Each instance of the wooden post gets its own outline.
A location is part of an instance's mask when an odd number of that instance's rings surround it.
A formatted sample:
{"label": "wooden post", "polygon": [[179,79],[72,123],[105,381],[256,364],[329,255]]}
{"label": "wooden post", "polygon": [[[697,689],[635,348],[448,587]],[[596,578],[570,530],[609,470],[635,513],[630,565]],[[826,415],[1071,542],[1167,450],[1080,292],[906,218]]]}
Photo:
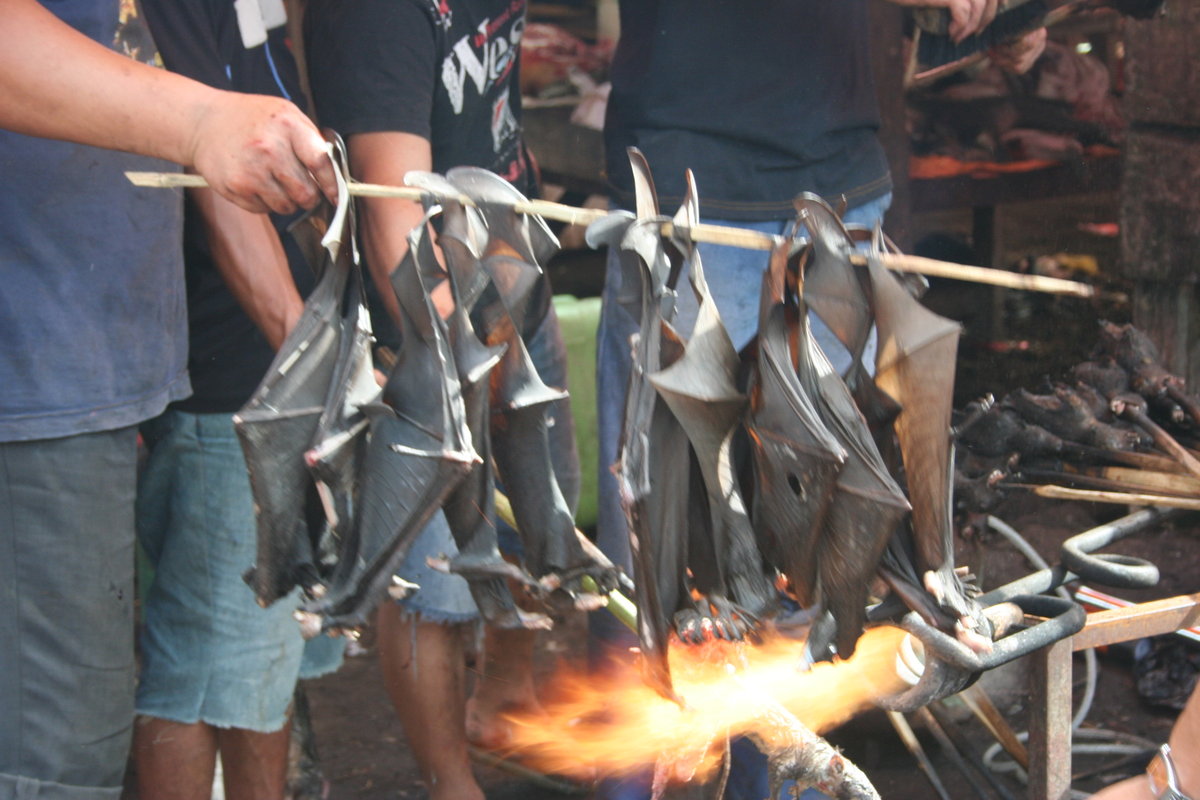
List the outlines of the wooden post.
{"label": "wooden post", "polygon": [[1135,282],[1132,322],[1147,333],[1160,349],[1165,365],[1195,387],[1200,385],[1200,348],[1194,344],[1200,336],[1200,195],[1195,190],[1200,177],[1200,107],[1193,100],[1200,95],[1200,68],[1193,57],[1194,43],[1200,39],[1200,3],[1168,1],[1164,15],[1145,21],[1126,20],[1125,40],[1127,87],[1123,110],[1130,124],[1126,139],[1120,210],[1122,270]]}
{"label": "wooden post", "polygon": [[1031,654],[1029,728],[1028,750],[1029,754],[1028,791],[1031,800],[1063,800],[1069,796],[1071,779],[1072,665],[1072,642],[1068,639],[1057,642]]}
{"label": "wooden post", "polygon": [[913,242],[911,230],[912,206],[908,175],[910,148],[909,136],[906,125],[906,106],[903,82],[904,66],[903,9],[891,3],[870,3],[870,14],[872,66],[875,79],[882,123],[880,136],[887,158],[893,181],[893,200],[885,220],[884,229],[903,252],[911,252]]}

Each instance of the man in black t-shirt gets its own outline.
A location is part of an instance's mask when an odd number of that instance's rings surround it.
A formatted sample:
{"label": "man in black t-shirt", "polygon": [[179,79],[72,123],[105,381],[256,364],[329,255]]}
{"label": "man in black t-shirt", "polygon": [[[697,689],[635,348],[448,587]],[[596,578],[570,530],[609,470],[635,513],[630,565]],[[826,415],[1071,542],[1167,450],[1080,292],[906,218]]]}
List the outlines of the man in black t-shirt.
{"label": "man in black t-shirt", "polygon": [[[140,542],[155,570],[152,584],[143,588],[141,654],[134,749],[140,797],[208,796],[219,753],[228,797],[283,797],[290,732],[290,705],[298,676],[313,677],[338,667],[344,642],[323,637],[305,644],[293,616],[295,597],[261,609],[241,576],[255,561],[256,548],[255,516],[245,464],[231,418],[252,394],[302,310],[301,296],[311,289],[314,275],[284,230],[288,218],[249,213],[206,189],[190,190],[185,208],[184,247],[189,339],[188,367],[194,393],[141,427],[149,454],[139,484],[137,525]],[[287,46],[283,0],[262,0],[238,14],[233,0],[141,0],[167,69],[224,90],[274,95],[305,104],[294,59]]]}
{"label": "man in black t-shirt", "polygon": [[[536,190],[534,170],[520,138],[519,49],[525,22],[525,0],[310,0],[304,29],[310,77],[319,122],[338,131],[347,141],[352,175],[365,182],[400,185],[412,169],[444,173],[456,166],[480,166],[500,175],[529,196]],[[464,703],[464,658],[460,626],[479,616],[463,579],[428,569],[425,556],[456,552],[444,518],[439,512],[420,535],[399,573],[422,588],[401,603],[384,602],[379,611],[377,645],[385,681],[433,800],[483,800],[466,755],[468,738],[483,746],[503,745],[506,734],[498,712],[536,705],[531,672],[533,632],[487,630],[483,666],[469,704]],[[387,278],[407,250],[406,234],[424,218],[419,203],[365,198],[360,207],[365,258],[381,298],[393,318],[398,311]],[[546,315],[527,343],[541,378],[550,386],[566,387],[565,350],[544,281],[541,287]],[[572,508],[578,496],[578,466],[568,405],[563,400],[550,410],[553,457],[561,489]],[[432,296],[444,313],[450,309],[448,292],[435,290]],[[382,332],[388,321],[377,318],[373,328]]]}

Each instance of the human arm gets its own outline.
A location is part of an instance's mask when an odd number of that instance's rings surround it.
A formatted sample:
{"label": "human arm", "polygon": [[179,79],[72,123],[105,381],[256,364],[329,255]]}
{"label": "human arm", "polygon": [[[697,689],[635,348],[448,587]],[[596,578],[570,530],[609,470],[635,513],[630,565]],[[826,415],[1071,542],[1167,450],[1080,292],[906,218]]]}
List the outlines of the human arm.
{"label": "human arm", "polygon": [[321,138],[315,127],[297,107],[282,99],[222,91],[137,62],[100,45],[62,22],[35,0],[0,0],[4,23],[0,28],[0,127],[28,135],[65,140],[162,158],[195,168],[222,195],[249,210],[286,212],[316,203],[320,192],[336,197],[335,178]]}
{"label": "human arm", "polygon": [[[399,305],[390,284],[390,275],[408,251],[408,233],[420,223],[424,216],[423,208],[415,201],[392,198],[364,198],[359,200],[361,234],[368,267],[385,306],[393,319],[399,322]],[[414,170],[430,171],[432,167],[432,151],[428,140],[415,134],[393,131],[353,134],[348,141],[351,172],[364,182],[403,186],[405,174]],[[443,282],[431,292],[437,310],[445,316],[452,308],[448,284]]]}
{"label": "human arm", "polygon": [[954,41],[958,42],[967,37],[978,33],[988,26],[995,18],[998,8],[999,0],[889,0],[895,4],[910,7],[944,8],[950,13],[951,19],[949,34]]}
{"label": "human arm", "polygon": [[[307,53],[315,104],[322,123],[342,132],[346,137],[351,173],[360,181],[401,186],[408,171],[433,169],[433,98],[441,67],[435,48],[436,33],[430,15],[415,3],[397,3],[390,0],[361,0],[352,4],[334,0],[318,0],[309,4],[305,21]],[[396,321],[399,308],[388,278],[408,250],[407,235],[425,216],[417,202],[396,199],[360,198],[358,207],[365,259],[389,315]]]}
{"label": "human arm", "polygon": [[[300,97],[299,77],[282,28],[271,30],[262,44],[247,48],[233,23],[236,12],[228,0],[141,0],[141,10],[166,69],[217,89],[246,93],[258,91],[288,98]],[[200,220],[195,230],[203,232],[210,259],[230,293],[276,351],[304,310],[275,221],[266,216],[244,210],[209,189],[189,190],[189,213]]]}
{"label": "human arm", "polygon": [[[1172,759],[1178,775],[1180,789],[1189,797],[1200,798],[1200,685],[1193,689],[1187,703],[1176,719],[1168,739],[1172,752]],[[1141,774],[1114,784],[1093,795],[1091,800],[1156,800],[1146,775]]]}
{"label": "human arm", "polygon": [[988,55],[992,62],[1001,69],[1012,74],[1023,74],[1031,68],[1044,51],[1047,39],[1047,31],[1044,27],[1033,30],[1010,42],[991,48]]}
{"label": "human arm", "polygon": [[263,333],[273,350],[278,349],[302,313],[303,303],[293,279],[285,253],[276,230],[268,216],[250,212],[224,199],[208,188],[189,190],[195,207],[202,217],[213,261],[230,291],[247,314]]}

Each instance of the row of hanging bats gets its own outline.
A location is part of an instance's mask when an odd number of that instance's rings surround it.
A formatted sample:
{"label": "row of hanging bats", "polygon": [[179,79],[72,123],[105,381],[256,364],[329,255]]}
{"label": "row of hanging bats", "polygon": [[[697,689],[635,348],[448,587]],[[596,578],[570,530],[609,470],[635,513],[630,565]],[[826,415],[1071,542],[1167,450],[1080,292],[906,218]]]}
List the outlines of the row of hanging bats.
{"label": "row of hanging bats", "polygon": [[[493,624],[508,627],[548,627],[550,616],[517,607],[508,582],[511,578],[552,608],[568,604],[591,607],[594,597],[616,586],[617,573],[585,552],[551,465],[546,408],[567,395],[541,382],[523,338],[542,322],[532,292],[542,276],[537,265],[557,244],[540,218],[517,216],[512,203],[524,199],[511,185],[487,170],[462,167],[443,176],[414,172],[408,179],[429,192],[426,221],[441,216],[439,264],[427,223],[417,226],[408,237],[409,249],[390,279],[399,304],[402,341],[382,389],[375,378],[371,328],[354,238],[356,220],[345,190],[316,250],[320,276],[296,327],[287,338],[256,392],[233,419],[245,454],[255,504],[258,538],[256,562],[246,577],[261,604],[272,604],[301,587],[299,618],[307,634],[354,631],[368,625],[379,600],[417,589],[394,576],[418,534],[441,508],[459,550],[442,568],[465,577],[483,617]],[[505,561],[497,547],[494,489],[498,474],[510,498],[525,552],[521,566]],[[455,312],[443,320],[430,299],[430,291],[444,279],[451,286]],[[473,197],[474,207],[468,210],[456,198]]]}
{"label": "row of hanging bats", "polygon": [[[640,286],[622,302],[641,327],[632,344],[633,363],[616,472],[631,531],[645,679],[666,696],[674,697],[665,653],[670,639],[745,638],[778,611],[781,588],[802,606],[820,611],[808,636],[811,658],[849,657],[865,624],[871,586],[877,577],[925,619],[977,650],[988,650],[993,630],[953,562],[950,510],[952,387],[960,326],[923,308],[908,283],[883,267],[877,256],[891,245],[878,231],[849,230],[827,204],[811,194],[797,198],[797,229],[774,248],[763,276],[757,337],[737,352],[707,286],[699,254],[686,232],[699,222],[699,200],[690,174],[688,196],[672,222],[677,238],[664,239],[649,169],[638,153],[632,153],[638,212],[631,216],[612,215],[589,230],[589,241],[619,248],[623,287]],[[837,373],[810,333],[809,313],[819,316],[853,356],[847,371]],[[687,340],[673,324],[678,290],[695,292],[699,312]],[[879,335],[876,361],[869,368],[862,358],[873,326]],[[862,241],[869,251],[866,269],[851,263]],[[691,286],[677,287],[683,273]]]}
{"label": "row of hanging bats", "polygon": [[1097,341],[1090,359],[1075,365],[1058,379],[1045,378],[1034,392],[1021,387],[997,401],[990,397],[970,403],[954,415],[957,445],[955,476],[956,504],[967,515],[988,514],[1004,499],[1006,488],[1048,483],[1099,491],[1139,492],[1193,499],[1200,491],[1200,401],[1186,389],[1184,380],[1166,369],[1152,340],[1134,325],[1100,321]]}
{"label": "row of hanging bats", "polygon": [[[959,325],[922,307],[915,284],[886,270],[877,256],[891,247],[881,233],[848,229],[831,208],[814,195],[797,198],[797,229],[775,247],[763,276],[758,336],[740,352],[735,350],[707,287],[699,254],[686,233],[699,220],[695,183],[673,221],[659,215],[646,162],[634,151],[638,213],[612,212],[589,228],[589,241],[618,248],[624,284],[641,290],[621,301],[641,327],[630,343],[633,359],[616,473],[631,535],[640,645],[647,682],[674,699],[667,661],[668,642],[750,638],[776,614],[783,593],[817,613],[807,646],[813,659],[850,656],[864,627],[873,587],[885,586],[930,622],[978,650],[989,649],[993,630],[953,558],[951,512],[952,392]],[[347,192],[327,225],[319,252],[320,278],[301,319],[250,401],[235,417],[256,503],[259,554],[246,578],[264,605],[301,590],[299,617],[309,633],[360,629],[382,598],[412,590],[393,576],[417,534],[439,508],[445,514],[459,551],[440,566],[465,578],[486,621],[508,627],[546,627],[557,608],[590,608],[623,577],[581,543],[551,467],[545,410],[566,395],[538,378],[524,341],[540,320],[530,294],[557,243],[540,218],[513,212],[521,194],[487,170],[461,167],[445,174],[411,173],[406,181],[427,193],[427,221],[438,218],[440,263],[426,223],[411,231],[408,252],[391,279],[401,312],[402,342],[382,390],[373,376],[372,339]],[[493,498],[497,476],[511,501],[524,548],[521,564],[506,562],[497,548]],[[854,357],[844,375],[835,371],[809,332],[809,313],[819,316]],[[677,285],[684,274],[700,308],[694,328],[686,337],[673,326]],[[448,280],[456,306],[445,320],[433,307],[429,290]],[[545,603],[545,612],[523,610],[513,601],[512,584]],[[874,365],[862,361],[872,327],[880,343]],[[851,263],[861,244],[868,250],[866,268]]]}

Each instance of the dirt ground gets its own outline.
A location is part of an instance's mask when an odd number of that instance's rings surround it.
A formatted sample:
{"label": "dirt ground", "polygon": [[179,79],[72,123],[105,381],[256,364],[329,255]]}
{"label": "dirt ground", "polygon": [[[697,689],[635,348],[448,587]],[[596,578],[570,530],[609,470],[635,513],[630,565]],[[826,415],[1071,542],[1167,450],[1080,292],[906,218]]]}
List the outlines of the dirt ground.
{"label": "dirt ground", "polygon": [[[928,302],[967,326],[960,358],[956,405],[987,392],[1000,396],[1013,388],[1032,385],[1044,375],[1055,375],[1088,352],[1097,318],[1121,319],[1122,309],[1043,297],[998,296],[987,288],[934,284]],[[322,763],[336,800],[426,799],[400,726],[383,691],[373,653],[350,658],[340,672],[308,685]],[[1037,204],[1007,209],[1000,228],[1010,242],[1010,255],[1086,250],[1095,253],[1106,272],[1115,256],[1115,241],[1090,239],[1078,232],[1077,223],[1115,220],[1114,198],[1080,198],[1077,203]],[[882,712],[872,710],[831,733],[829,739],[859,765],[887,800],[916,800],[939,797]],[[1132,644],[1111,647],[1100,656],[1097,695],[1084,726],[1134,734],[1155,742],[1164,740],[1175,712],[1146,704],[1135,691]],[[1066,538],[1127,512],[1124,507],[1091,505],[1013,495],[995,515],[1020,532],[1046,561],[1057,564],[1059,544]],[[1114,550],[1150,559],[1161,568],[1161,580],[1154,589],[1110,592],[1137,601],[1200,591],[1194,555],[1200,518],[1191,518],[1144,532],[1119,544]],[[1034,571],[1021,554],[994,533],[957,542],[960,564],[969,564],[987,589]],[[995,773],[996,788],[981,795],[953,764],[951,754],[917,719],[909,718],[950,798],[1027,797],[1027,789],[1010,773]],[[1025,730],[1028,711],[1027,665],[1020,661],[982,675],[979,683],[1015,730]],[[542,800],[589,795],[561,793],[492,767],[476,765],[476,773],[489,798]],[[1078,755],[1072,760],[1077,789],[1088,791],[1140,770],[1144,760]],[[583,620],[573,620],[545,637],[539,648],[538,669],[544,675],[563,662],[578,662],[584,654]],[[995,740],[961,703],[945,703],[950,738],[981,754]],[[968,220],[959,214],[917,220],[916,239],[932,231],[967,236]],[[585,262],[569,261],[560,269],[572,292],[583,295],[589,291]],[[1074,672],[1076,703],[1082,693],[1086,669],[1077,655]],[[1002,325],[994,325],[994,313],[1002,314]]]}

